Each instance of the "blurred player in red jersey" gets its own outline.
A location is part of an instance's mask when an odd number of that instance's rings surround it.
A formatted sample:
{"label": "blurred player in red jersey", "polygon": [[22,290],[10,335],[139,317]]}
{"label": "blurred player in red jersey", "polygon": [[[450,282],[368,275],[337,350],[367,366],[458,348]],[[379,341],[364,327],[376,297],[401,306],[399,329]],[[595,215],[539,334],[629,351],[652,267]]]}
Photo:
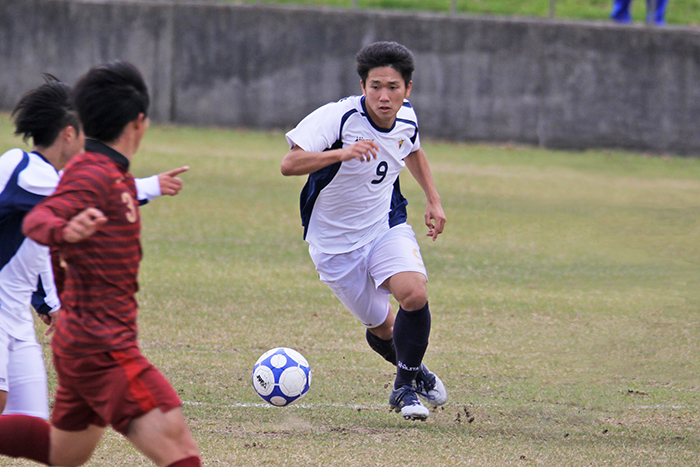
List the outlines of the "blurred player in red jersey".
{"label": "blurred player in red jersey", "polygon": [[[33,316],[29,307],[29,302],[49,328],[45,333],[50,334],[59,315],[60,303],[55,288],[48,248],[24,237],[22,233],[22,222],[26,214],[43,199],[55,190],[66,163],[83,150],[85,140],[78,114],[70,100],[70,87],[51,75],[44,74],[46,83],[23,94],[11,113],[15,121],[15,134],[34,141],[31,153],[15,147],[0,156],[0,413],[29,415],[49,419],[47,381],[42,349],[36,340]],[[158,175],[136,180],[137,192],[140,205],[162,195],[176,196],[182,186],[182,181],[176,177],[189,168],[181,167]]]}
{"label": "blurred player in red jersey", "polygon": [[0,416],[0,454],[12,457],[23,457],[48,465],[77,466],[88,462],[108,424],[123,435],[159,467],[201,467],[198,450],[180,409],[181,403],[174,389],[158,370],[141,355],[137,342],[136,305],[137,275],[141,256],[139,211],[134,177],[127,170],[148,127],[149,96],[143,77],[132,64],[117,61],[92,68],[75,85],[72,95],[86,134],[85,152],[77,156],[68,164],[56,190],[25,217],[23,228],[25,236],[56,249],[64,269],[55,275],[64,311],[57,324],[52,345],[58,385],[50,424],[38,418],[16,415]]}

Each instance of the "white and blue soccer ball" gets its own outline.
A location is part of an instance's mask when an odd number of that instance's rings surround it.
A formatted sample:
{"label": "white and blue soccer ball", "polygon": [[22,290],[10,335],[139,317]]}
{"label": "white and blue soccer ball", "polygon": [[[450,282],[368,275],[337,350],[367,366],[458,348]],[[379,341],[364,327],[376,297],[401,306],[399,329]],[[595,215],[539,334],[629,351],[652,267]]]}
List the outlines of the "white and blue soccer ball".
{"label": "white and blue soccer ball", "polygon": [[253,387],[263,400],[275,406],[286,406],[303,397],[309,390],[312,376],[309,363],[300,353],[292,349],[284,347],[278,347],[264,353],[255,364],[252,377]]}

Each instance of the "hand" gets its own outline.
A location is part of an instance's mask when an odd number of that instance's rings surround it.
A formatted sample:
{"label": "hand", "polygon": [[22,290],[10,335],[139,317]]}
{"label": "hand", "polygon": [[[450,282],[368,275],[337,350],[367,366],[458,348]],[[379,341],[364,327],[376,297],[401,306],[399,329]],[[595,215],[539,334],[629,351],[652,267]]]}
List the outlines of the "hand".
{"label": "hand", "polygon": [[357,159],[361,161],[370,161],[377,158],[379,147],[374,141],[362,140],[343,148],[342,149],[341,161],[345,161],[353,159]]}
{"label": "hand", "polygon": [[158,179],[162,196],[163,195],[176,196],[182,188],[182,180],[176,176],[189,170],[189,166],[183,166],[158,175]]}
{"label": "hand", "polygon": [[107,217],[98,209],[90,207],[82,211],[72,218],[70,220],[64,229],[63,234],[64,241],[71,243],[75,243],[83,240],[91,236],[103,225],[108,221]]}
{"label": "hand", "polygon": [[425,216],[425,224],[429,230],[426,236],[431,237],[435,241],[439,234],[443,232],[446,221],[446,217],[444,212],[440,203],[429,203],[426,209]]}
{"label": "hand", "polygon": [[47,314],[40,314],[39,316],[42,321],[49,327],[44,333],[47,337],[54,332],[56,328],[56,324],[60,314],[61,309]]}

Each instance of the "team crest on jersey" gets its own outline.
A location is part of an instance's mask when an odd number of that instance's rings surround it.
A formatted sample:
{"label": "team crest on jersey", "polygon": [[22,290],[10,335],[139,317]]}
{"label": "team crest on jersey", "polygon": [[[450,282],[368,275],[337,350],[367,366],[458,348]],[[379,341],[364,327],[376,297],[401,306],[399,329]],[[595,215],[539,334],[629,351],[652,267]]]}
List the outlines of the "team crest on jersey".
{"label": "team crest on jersey", "polygon": [[404,139],[400,139],[398,142],[398,148],[401,149],[405,141]]}

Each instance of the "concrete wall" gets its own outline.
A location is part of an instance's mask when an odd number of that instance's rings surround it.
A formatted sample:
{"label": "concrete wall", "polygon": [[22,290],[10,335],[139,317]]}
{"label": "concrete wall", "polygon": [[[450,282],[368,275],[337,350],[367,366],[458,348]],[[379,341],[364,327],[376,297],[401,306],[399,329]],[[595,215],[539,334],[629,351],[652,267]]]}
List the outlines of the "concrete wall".
{"label": "concrete wall", "polygon": [[423,136],[459,140],[511,141],[561,148],[614,147],[700,155],[700,31],[691,28],[626,26],[603,23],[573,23],[387,12],[205,3],[89,0],[0,0],[0,108],[10,108],[23,92],[41,83],[40,72],[49,72],[70,83],[94,64],[117,58],[131,60],[142,70],[152,92],[154,121],[289,129],[318,105],[360,92],[359,79],[354,70],[354,55],[364,44],[379,40],[396,40],[411,48],[418,61],[411,100],[417,110]]}

